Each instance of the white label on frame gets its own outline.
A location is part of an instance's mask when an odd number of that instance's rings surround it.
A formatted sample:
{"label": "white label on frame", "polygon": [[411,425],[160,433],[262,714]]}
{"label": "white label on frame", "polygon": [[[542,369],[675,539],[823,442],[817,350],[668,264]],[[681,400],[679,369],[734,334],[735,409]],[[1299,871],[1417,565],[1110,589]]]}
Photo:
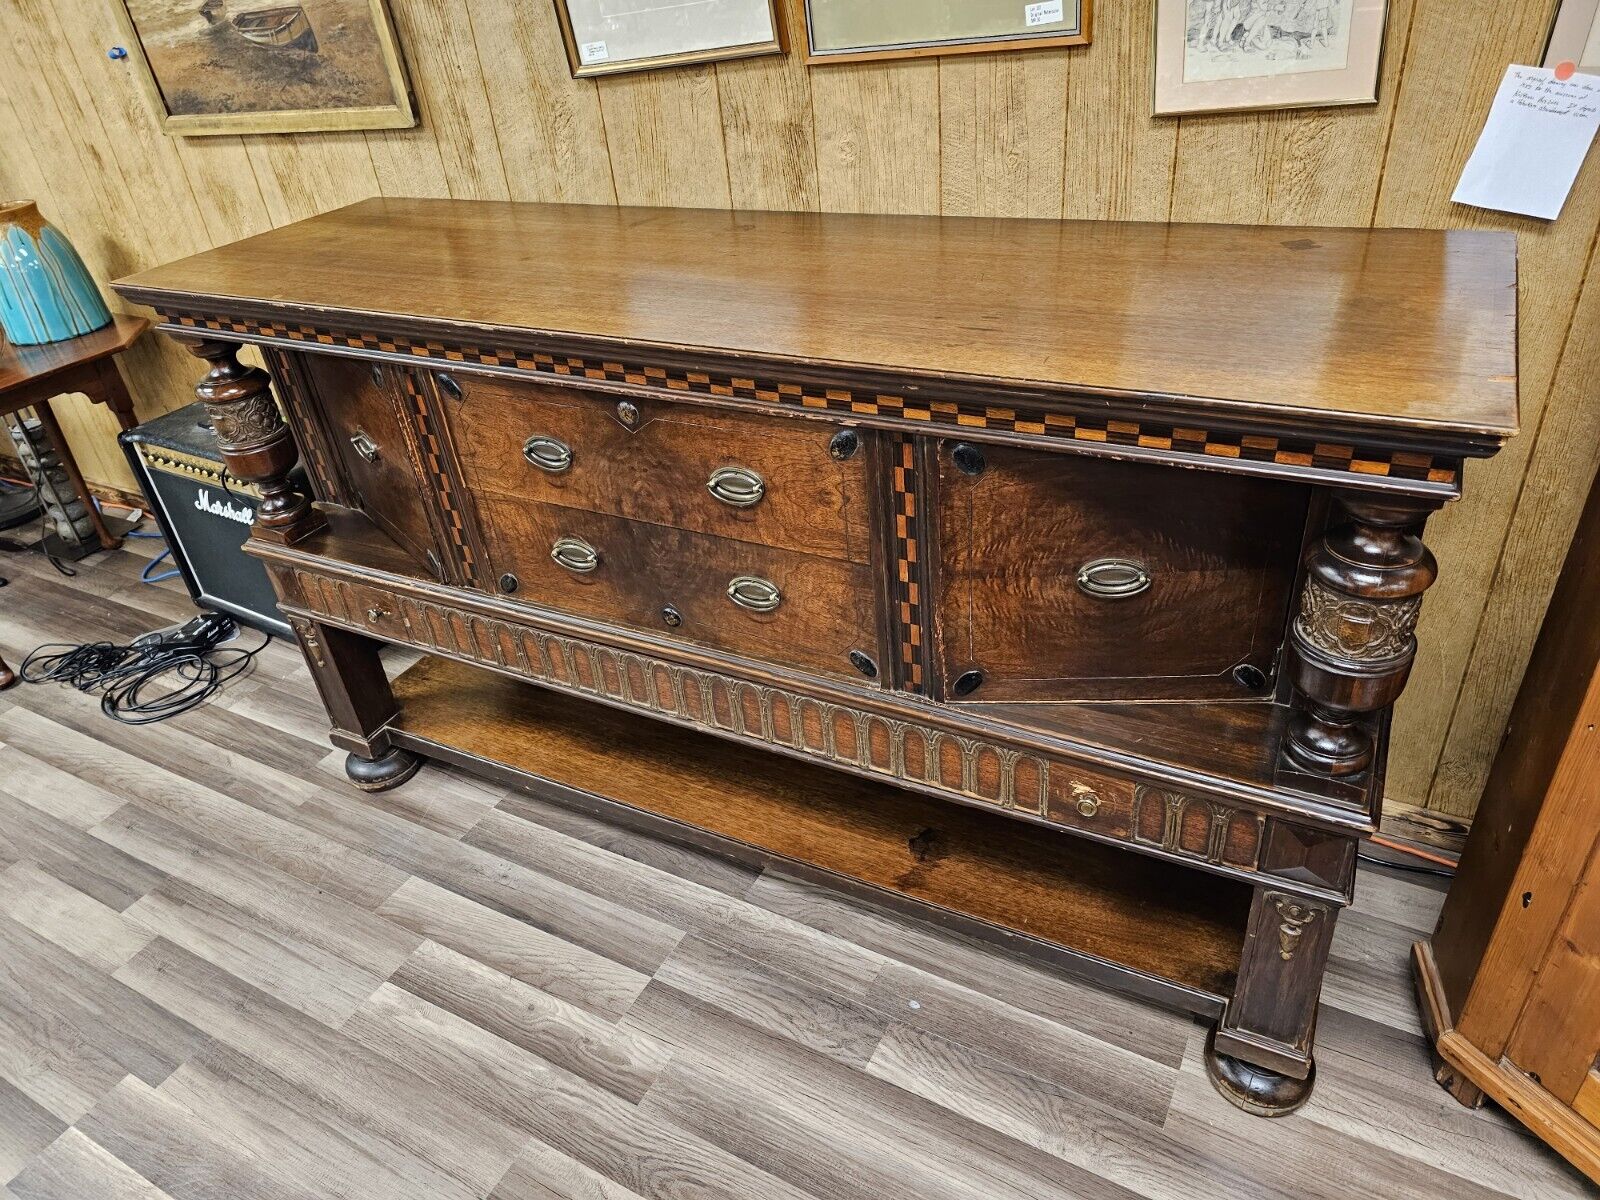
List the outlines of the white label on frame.
{"label": "white label on frame", "polygon": [[584,64],[606,61],[609,57],[606,41],[595,41],[582,44],[579,48],[579,57]]}
{"label": "white label on frame", "polygon": [[1025,4],[1025,24],[1030,27],[1064,20],[1063,0],[1042,0],[1042,2]]}

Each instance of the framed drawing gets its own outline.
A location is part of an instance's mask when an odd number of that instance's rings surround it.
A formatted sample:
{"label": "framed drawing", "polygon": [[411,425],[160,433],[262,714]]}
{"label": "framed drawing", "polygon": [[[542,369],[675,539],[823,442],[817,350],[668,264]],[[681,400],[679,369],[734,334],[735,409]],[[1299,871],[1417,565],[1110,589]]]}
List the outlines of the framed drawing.
{"label": "framed drawing", "polygon": [[1541,66],[1552,68],[1567,62],[1573,63],[1579,73],[1600,75],[1600,0],[1562,0],[1558,8]]}
{"label": "framed drawing", "polygon": [[782,52],[784,48],[775,0],[676,0],[671,4],[656,0],[554,0],[573,76],[585,77]]}
{"label": "framed drawing", "polygon": [[411,127],[416,123],[412,97],[385,0],[306,0],[304,4],[276,5],[254,0],[113,0],[113,8],[127,43],[128,59],[168,133],[189,136]]}
{"label": "framed drawing", "polygon": [[1090,41],[1091,0],[811,0],[803,0],[809,64],[852,62],[878,59],[1010,50],[1033,47],[1084,45]]}
{"label": "framed drawing", "polygon": [[1387,9],[1386,0],[1156,0],[1154,111],[1158,115],[1249,109],[1270,109],[1375,103]]}

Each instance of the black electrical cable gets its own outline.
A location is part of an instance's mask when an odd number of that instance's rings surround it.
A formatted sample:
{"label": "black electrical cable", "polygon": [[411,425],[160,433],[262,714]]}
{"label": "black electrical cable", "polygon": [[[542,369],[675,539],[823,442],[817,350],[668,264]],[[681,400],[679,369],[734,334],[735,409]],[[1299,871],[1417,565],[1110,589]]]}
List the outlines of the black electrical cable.
{"label": "black electrical cable", "polygon": [[103,713],[124,724],[141,725],[164,720],[199,706],[230,681],[246,672],[271,639],[269,634],[254,648],[221,647],[217,643],[238,630],[230,618],[211,622],[202,636],[184,636],[186,629],[148,636],[126,646],[102,641],[78,645],[62,643],[39,646],[21,664],[17,675],[27,683],[63,682],[86,694],[99,693]]}

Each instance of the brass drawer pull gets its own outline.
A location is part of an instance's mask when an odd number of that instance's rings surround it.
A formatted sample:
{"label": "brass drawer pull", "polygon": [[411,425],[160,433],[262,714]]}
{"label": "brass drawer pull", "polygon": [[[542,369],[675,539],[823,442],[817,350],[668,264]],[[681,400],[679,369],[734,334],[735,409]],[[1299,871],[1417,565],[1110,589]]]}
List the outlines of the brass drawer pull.
{"label": "brass drawer pull", "polygon": [[590,544],[580,539],[572,537],[562,537],[555,542],[552,548],[551,557],[558,565],[577,573],[589,573],[597,568],[601,560],[600,552]]}
{"label": "brass drawer pull", "polygon": [[1074,781],[1071,786],[1074,794],[1075,807],[1079,814],[1087,819],[1095,817],[1101,805],[1101,798],[1092,788],[1087,785]]}
{"label": "brass drawer pull", "polygon": [[375,463],[379,457],[379,446],[367,433],[358,429],[350,439],[350,443],[363,460],[369,463]]}
{"label": "brass drawer pull", "polygon": [[750,611],[760,613],[770,613],[780,606],[782,597],[779,588],[769,580],[751,576],[739,576],[730,581],[727,590],[728,597],[735,605]]}
{"label": "brass drawer pull", "polygon": [[1098,599],[1124,599],[1139,595],[1152,586],[1152,577],[1143,565],[1133,560],[1116,558],[1102,558],[1085,563],[1077,572],[1076,581],[1078,588],[1085,593]]}
{"label": "brass drawer pull", "polygon": [[526,440],[523,447],[524,458],[531,464],[551,474],[564,472],[572,466],[573,453],[568,445],[557,439],[540,435],[533,435]]}
{"label": "brass drawer pull", "polygon": [[719,501],[737,508],[751,508],[764,498],[765,484],[760,474],[743,467],[729,466],[719,468],[711,473],[707,485],[709,492]]}

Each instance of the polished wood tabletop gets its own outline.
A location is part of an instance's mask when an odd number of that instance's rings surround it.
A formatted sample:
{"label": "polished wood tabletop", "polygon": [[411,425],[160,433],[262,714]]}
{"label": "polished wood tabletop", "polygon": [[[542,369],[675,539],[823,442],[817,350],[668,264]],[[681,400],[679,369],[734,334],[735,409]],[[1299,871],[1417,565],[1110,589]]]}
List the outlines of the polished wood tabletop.
{"label": "polished wood tabletop", "polygon": [[0,337],[0,395],[26,384],[35,384],[93,362],[118,354],[133,345],[149,326],[149,321],[143,318],[118,314],[110,325],[76,338],[37,345],[17,346]]}
{"label": "polished wood tabletop", "polygon": [[282,306],[285,311],[387,313],[475,327],[585,336],[633,346],[713,348],[765,361],[876,367],[1125,397],[1211,401],[1289,416],[1322,413],[1373,425],[1505,436],[1517,428],[1515,237],[1498,232],[1298,228],[625,208],[382,198],[364,202],[133,276],[117,285],[124,295],[150,302],[187,297],[224,297]]}

